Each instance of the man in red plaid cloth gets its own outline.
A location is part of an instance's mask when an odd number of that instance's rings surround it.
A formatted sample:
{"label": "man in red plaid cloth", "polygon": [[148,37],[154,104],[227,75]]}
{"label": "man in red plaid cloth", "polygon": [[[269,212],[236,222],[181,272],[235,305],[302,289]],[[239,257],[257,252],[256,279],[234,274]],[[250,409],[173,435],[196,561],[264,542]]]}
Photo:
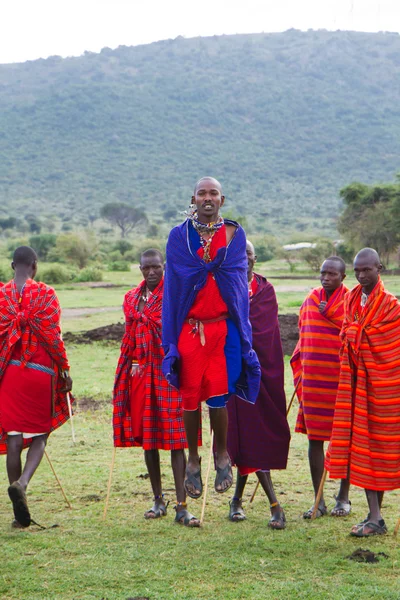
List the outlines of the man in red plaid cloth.
{"label": "man in red plaid cloth", "polygon": [[[9,483],[8,493],[13,505],[15,519],[13,527],[28,527],[32,522],[26,498],[26,488],[43,457],[49,433],[64,423],[69,417],[68,405],[66,395],[72,388],[72,381],[69,374],[69,366],[60,330],[60,306],[54,290],[46,285],[34,281],[37,269],[37,255],[31,247],[21,246],[14,253],[12,265],[15,274],[14,279],[0,287],[0,453],[7,454],[6,464]],[[22,469],[21,454],[24,447],[29,447],[24,468]]]}
{"label": "man in red plaid cloth", "polygon": [[140,267],[144,279],[137,288],[131,290],[126,294],[123,307],[126,323],[126,328],[121,347],[121,353],[117,368],[114,390],[113,405],[114,446],[119,447],[141,446],[144,450],[144,455],[154,496],[154,504],[144,515],[146,519],[155,519],[167,515],[167,506],[162,491],[159,450],[170,450],[177,500],[175,522],[191,527],[198,527],[201,523],[187,509],[184,481],[186,466],[186,459],[184,450],[187,446],[182,415],[181,399],[177,391],[169,385],[162,373],[161,366],[164,355],[161,344],[161,316],[164,282],[164,263],[162,254],[158,250],[150,249],[141,254]]}

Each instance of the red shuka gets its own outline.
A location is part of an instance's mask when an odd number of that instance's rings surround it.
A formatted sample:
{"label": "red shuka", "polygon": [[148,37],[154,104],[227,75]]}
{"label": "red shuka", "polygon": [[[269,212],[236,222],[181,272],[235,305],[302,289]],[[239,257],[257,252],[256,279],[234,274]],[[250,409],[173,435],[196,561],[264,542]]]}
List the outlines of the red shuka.
{"label": "red shuka", "polygon": [[[139,312],[139,302],[146,288],[145,281],[125,295],[124,310],[126,322],[126,330],[122,341],[120,358],[117,367],[113,398],[114,447],[142,446],[145,450],[156,449],[174,450],[187,448],[186,438],[182,416],[182,403],[179,393],[164,379],[161,366],[164,355],[161,343],[161,312],[164,281],[162,280],[144,305],[142,312]],[[131,373],[133,360],[138,360],[138,369],[132,378]]]}
{"label": "red shuka", "polygon": [[[65,392],[61,392],[64,380],[58,376],[59,372],[69,369],[65,348],[61,337],[60,322],[60,306],[54,290],[46,285],[27,279],[21,296],[13,280],[0,288],[0,454],[7,454],[7,431],[3,428],[2,413],[4,413],[8,431],[14,430],[29,433],[42,433],[52,431],[64,423],[69,417],[68,405]],[[39,363],[40,366],[53,368],[54,374],[51,378],[51,397],[41,397],[42,390],[48,388],[48,375],[36,369],[31,368],[32,363]],[[11,359],[20,361],[20,366],[9,365]],[[41,414],[36,416],[30,405],[30,401]],[[28,446],[31,440],[24,440],[24,445]],[[33,383],[29,390],[29,380]],[[44,424],[45,430],[39,431]],[[14,373],[18,377],[10,377]]]}

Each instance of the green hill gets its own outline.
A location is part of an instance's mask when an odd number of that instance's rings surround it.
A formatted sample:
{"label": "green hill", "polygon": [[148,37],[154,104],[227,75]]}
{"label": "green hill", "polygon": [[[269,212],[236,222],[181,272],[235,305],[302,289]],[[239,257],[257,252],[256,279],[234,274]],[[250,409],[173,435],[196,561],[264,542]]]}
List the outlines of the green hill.
{"label": "green hill", "polygon": [[144,208],[153,222],[173,221],[173,209],[185,209],[195,180],[206,173],[216,176],[223,183],[229,206],[237,214],[246,214],[251,229],[279,234],[291,230],[332,232],[339,204],[338,189],[356,179],[368,183],[391,180],[400,167],[400,36],[396,34],[288,30],[279,34],[258,34],[170,40],[137,47],[123,47],[66,59],[55,57],[18,64],[0,65],[0,200],[5,214],[33,212],[42,215],[55,215],[77,223],[97,214],[102,203],[118,199]]}

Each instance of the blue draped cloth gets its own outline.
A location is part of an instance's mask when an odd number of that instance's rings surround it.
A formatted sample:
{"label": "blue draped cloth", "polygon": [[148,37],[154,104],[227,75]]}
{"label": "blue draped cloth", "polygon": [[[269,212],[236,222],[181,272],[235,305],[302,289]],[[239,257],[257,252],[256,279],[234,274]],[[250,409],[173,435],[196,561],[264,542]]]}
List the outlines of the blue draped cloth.
{"label": "blue draped cloth", "polygon": [[180,334],[185,320],[198,292],[206,284],[208,273],[213,274],[223,299],[227,306],[230,317],[238,329],[241,341],[242,373],[236,385],[236,395],[251,403],[255,403],[259,391],[261,372],[260,365],[256,354],[252,348],[252,333],[249,317],[249,300],[247,274],[246,238],[243,228],[233,221],[225,220],[226,224],[235,225],[236,231],[228,246],[219,249],[214,260],[208,263],[204,262],[192,248],[190,242],[190,220],[172,229],[167,242],[162,317],[162,340],[165,356],[163,363],[163,372],[170,384],[179,390],[179,369],[180,357],[177,346]]}

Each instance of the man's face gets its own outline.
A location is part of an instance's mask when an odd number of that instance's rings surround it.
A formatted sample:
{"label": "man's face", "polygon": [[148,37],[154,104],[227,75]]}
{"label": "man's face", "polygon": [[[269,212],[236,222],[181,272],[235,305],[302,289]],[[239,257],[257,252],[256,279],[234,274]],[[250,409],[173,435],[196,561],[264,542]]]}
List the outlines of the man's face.
{"label": "man's face", "polygon": [[204,179],[199,182],[196,188],[195,194],[192,198],[192,202],[196,205],[198,215],[198,219],[202,222],[212,222],[217,220],[220,208],[224,203],[224,195],[223,197],[220,184],[214,179]]}
{"label": "man's face", "polygon": [[329,293],[333,293],[341,284],[344,278],[344,274],[340,271],[338,262],[331,260],[325,260],[321,267],[320,274],[320,278],[321,284],[325,291]]}
{"label": "man's face", "polygon": [[361,285],[365,293],[370,293],[373,289],[378,281],[379,275],[382,268],[382,264],[377,264],[376,258],[372,255],[365,254],[361,256],[356,256],[354,263],[354,272],[357,280]]}
{"label": "man's face", "polygon": [[160,257],[158,255],[142,257],[141,262],[140,269],[146,282],[147,287],[151,292],[155,289],[162,279],[164,270],[163,263]]}

